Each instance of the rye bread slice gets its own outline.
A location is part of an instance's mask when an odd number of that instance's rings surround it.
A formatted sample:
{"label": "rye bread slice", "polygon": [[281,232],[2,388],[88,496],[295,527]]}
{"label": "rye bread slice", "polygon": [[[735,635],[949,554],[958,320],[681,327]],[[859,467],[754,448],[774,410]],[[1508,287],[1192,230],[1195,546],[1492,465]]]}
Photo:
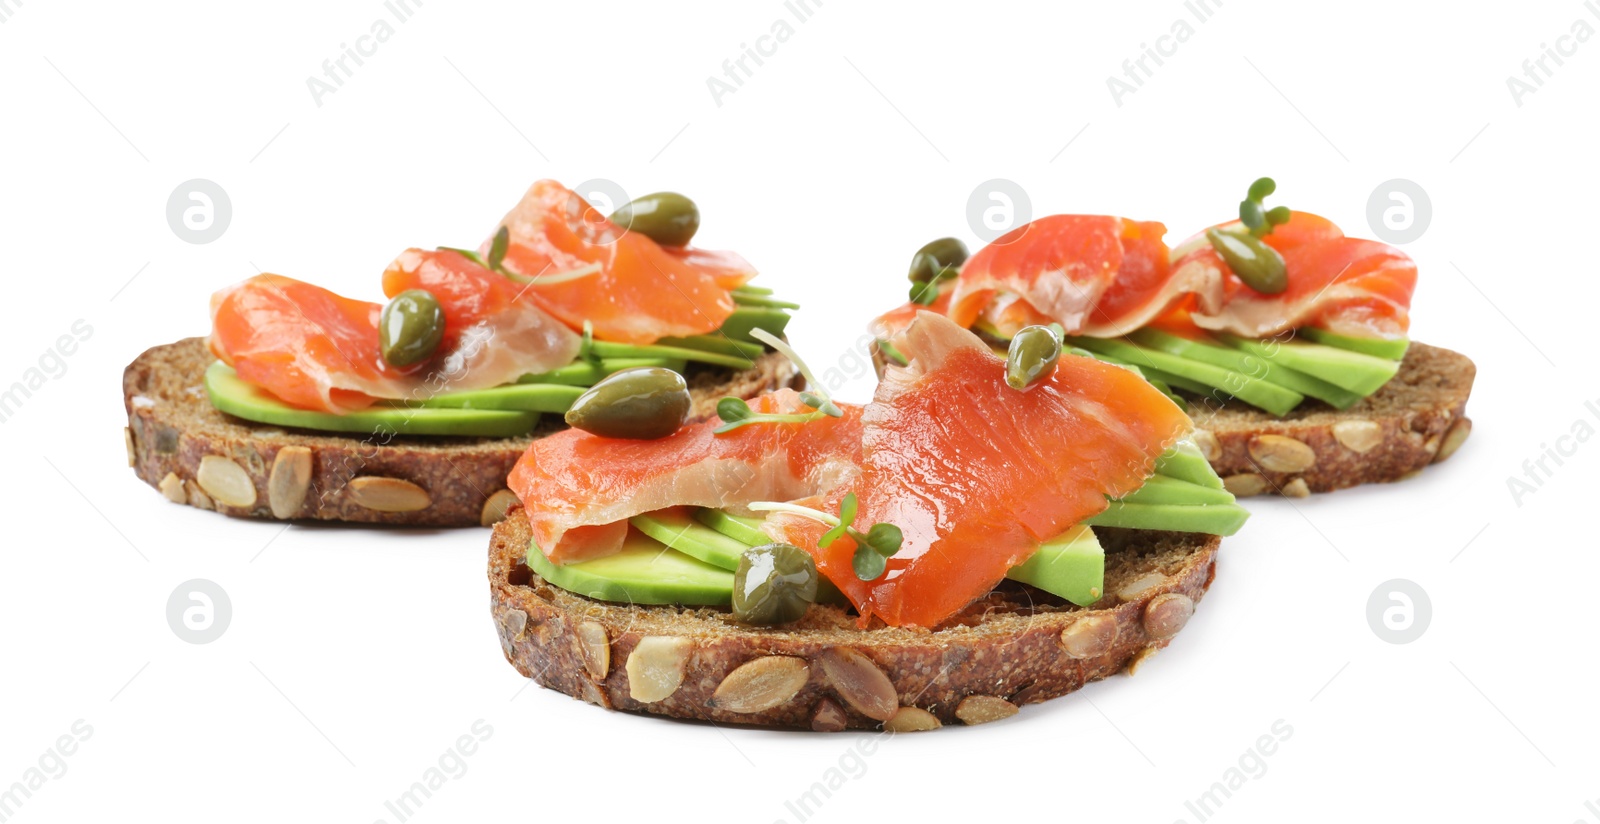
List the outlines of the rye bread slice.
{"label": "rye bread slice", "polygon": [[[539,429],[527,436],[506,438],[348,436],[259,424],[219,412],[210,403],[203,385],[203,373],[214,359],[203,337],[194,337],[147,350],[126,368],[123,379],[129,463],[143,481],[162,491],[170,500],[237,516],[286,519],[316,519],[419,526],[486,526],[500,519],[515,497],[504,486],[508,473],[534,439],[565,428],[558,416],[546,416]],[[694,371],[688,377],[696,415],[710,415],[718,399],[730,395],[748,398],[793,383],[794,366],[778,353],[767,353],[749,370],[737,373],[712,368]]]}
{"label": "rye bread slice", "polygon": [[1189,411],[1197,426],[1196,441],[1231,492],[1238,496],[1273,493],[1296,497],[1369,483],[1399,481],[1453,455],[1471,432],[1471,422],[1464,413],[1477,370],[1470,358],[1450,350],[1413,342],[1394,378],[1369,397],[1343,411],[1309,399],[1282,419],[1239,402],[1221,404],[1205,399],[1192,399]]}
{"label": "rye bread slice", "polygon": [[929,729],[948,722],[981,723],[1013,715],[1018,705],[1054,698],[1138,664],[1167,644],[1184,625],[1215,575],[1218,536],[1096,528],[1107,553],[1106,596],[1092,608],[1081,608],[1025,585],[1007,582],[937,631],[857,627],[855,616],[837,607],[815,604],[800,622],[777,629],[752,628],[735,623],[726,609],[622,605],[592,600],[548,584],[524,563],[532,535],[525,512],[518,506],[493,530],[488,557],[492,615],[507,661],[541,685],[606,708],[722,723],[834,731],[849,728]]}

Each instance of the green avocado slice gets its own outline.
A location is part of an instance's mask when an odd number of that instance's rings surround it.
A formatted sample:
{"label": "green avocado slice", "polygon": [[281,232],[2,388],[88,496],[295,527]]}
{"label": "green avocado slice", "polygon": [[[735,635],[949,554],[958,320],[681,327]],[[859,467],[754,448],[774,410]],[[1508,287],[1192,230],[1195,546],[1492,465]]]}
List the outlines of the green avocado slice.
{"label": "green avocado slice", "polygon": [[390,405],[398,408],[421,409],[443,409],[515,410],[564,414],[585,391],[586,387],[554,384],[519,383],[484,389],[445,393],[418,402],[390,401]]}
{"label": "green avocado slice", "polygon": [[1143,486],[1117,500],[1130,504],[1158,504],[1200,506],[1215,504],[1235,504],[1235,497],[1226,490],[1158,474],[1147,479]]}
{"label": "green avocado slice", "polygon": [[673,549],[712,565],[731,572],[737,569],[741,556],[751,545],[722,533],[694,519],[686,509],[666,509],[634,516],[629,523],[641,532]]}
{"label": "green avocado slice", "polygon": [[762,519],[737,516],[719,509],[709,508],[700,508],[695,514],[696,520],[727,536],[753,547],[771,542],[771,538],[761,530]]}
{"label": "green avocado slice", "polygon": [[1142,368],[1147,365],[1168,374],[1199,382],[1222,391],[1246,403],[1280,416],[1285,415],[1304,400],[1304,395],[1255,377],[1211,364],[1191,360],[1164,352],[1145,348],[1125,340],[1078,337],[1069,337],[1066,342],[1095,353],[1104,354]]}
{"label": "green avocado slice", "polygon": [[720,330],[722,334],[737,341],[749,343],[761,343],[751,336],[751,330],[760,328],[777,337],[783,337],[787,325],[791,319],[791,315],[785,310],[777,308],[740,306],[725,320]]}
{"label": "green avocado slice", "polygon": [[291,407],[259,387],[238,377],[233,368],[216,361],[206,370],[205,384],[211,403],[222,412],[259,423],[324,431],[378,434],[508,437],[527,434],[538,425],[538,412],[477,409],[373,407],[345,414],[319,412]]}
{"label": "green avocado slice", "polygon": [[636,367],[660,367],[682,372],[685,366],[685,361],[663,358],[615,358],[602,360],[598,363],[580,360],[546,373],[525,375],[517,381],[522,384],[556,384],[588,387],[614,372]]}
{"label": "green avocado slice", "polygon": [[1084,521],[1087,525],[1198,533],[1228,536],[1235,534],[1249,518],[1249,512],[1235,504],[1187,505],[1157,504],[1142,504],[1113,502],[1108,509]]}
{"label": "green avocado slice", "polygon": [[657,340],[655,344],[663,346],[692,349],[751,359],[759,358],[766,351],[763,345],[737,341],[717,333],[682,337],[665,337]]}
{"label": "green avocado slice", "polygon": [[1223,483],[1202,453],[1192,440],[1185,439],[1172,446],[1157,459],[1155,469],[1156,473],[1214,489],[1223,489]]}
{"label": "green avocado slice", "polygon": [[566,590],[598,600],[629,604],[708,606],[730,606],[734,574],[674,550],[643,534],[631,530],[620,553],[574,564],[556,564],[548,560],[537,545],[530,544],[526,560],[530,568],[547,581]]}
{"label": "green avocado slice", "polygon": [[1007,578],[1031,585],[1081,606],[1090,606],[1103,596],[1105,559],[1104,551],[1092,529],[1080,525],[1041,545],[1029,559],[1008,571]]}
{"label": "green avocado slice", "polygon": [[1268,361],[1302,371],[1364,397],[1378,390],[1398,372],[1400,362],[1362,353],[1315,343],[1308,343],[1296,340],[1281,342],[1240,338],[1232,335],[1218,334],[1217,339],[1227,345]]}
{"label": "green avocado slice", "polygon": [[1267,381],[1304,395],[1322,400],[1339,409],[1346,409],[1360,401],[1362,396],[1321,379],[1281,364],[1260,359],[1248,353],[1213,342],[1209,338],[1200,340],[1188,338],[1151,328],[1145,328],[1128,335],[1128,339],[1145,348],[1160,350],[1186,359],[1208,363],[1244,374],[1257,375]]}
{"label": "green avocado slice", "polygon": [[1403,359],[1409,347],[1409,339],[1360,338],[1342,335],[1313,327],[1302,327],[1294,333],[1316,343],[1396,361]]}

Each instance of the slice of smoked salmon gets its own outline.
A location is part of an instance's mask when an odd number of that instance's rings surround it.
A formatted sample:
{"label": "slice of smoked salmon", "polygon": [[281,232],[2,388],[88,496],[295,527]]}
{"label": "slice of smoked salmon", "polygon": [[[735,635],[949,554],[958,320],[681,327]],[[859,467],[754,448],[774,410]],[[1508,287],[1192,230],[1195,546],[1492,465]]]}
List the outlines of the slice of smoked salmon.
{"label": "slice of smoked salmon", "polygon": [[1214,310],[1194,312],[1193,321],[1201,327],[1249,337],[1267,337],[1302,326],[1318,326],[1346,336],[1393,339],[1406,336],[1409,326],[1409,307],[1417,276],[1416,264],[1402,251],[1377,241],[1346,237],[1330,220],[1306,212],[1293,212],[1290,219],[1263,239],[1284,257],[1288,284],[1284,293],[1266,296],[1248,288],[1217,258],[1225,276],[1223,305]]}
{"label": "slice of smoked salmon", "polygon": [[862,466],[859,478],[825,496],[835,508],[844,491],[855,491],[860,505],[856,526],[862,530],[879,521],[900,527],[904,543],[880,579],[863,583],[852,572],[853,543],[846,537],[822,550],[815,541],[827,527],[782,512],[767,519],[768,533],[813,551],[820,569],[852,600],[866,621],[873,615],[892,626],[934,627],[992,589],[1012,567],[1028,558],[1042,542],[1106,508],[1107,499],[1136,490],[1152,474],[1156,457],[1191,429],[1190,420],[1173,402],[1131,371],[1084,357],[1064,356],[1052,376],[1023,393],[1006,385],[1004,363],[977,336],[934,313],[924,312],[891,343],[911,360],[908,367],[890,367],[862,418]]}
{"label": "slice of smoked salmon", "polygon": [[[644,345],[669,336],[688,336],[715,331],[736,308],[726,285],[738,281],[736,269],[749,267],[717,253],[669,252],[641,233],[625,231],[608,220],[575,193],[552,180],[537,181],[502,221],[511,240],[502,264],[509,270],[532,280],[528,292],[547,311],[575,330],[590,322],[598,339]],[[486,241],[480,253],[487,255],[492,241]],[[587,276],[556,278],[591,271]]]}
{"label": "slice of smoked salmon", "polygon": [[386,286],[434,290],[446,317],[446,337],[432,358],[411,368],[395,368],[382,359],[378,329],[382,305],[343,297],[328,290],[287,277],[263,274],[217,292],[212,299],[212,351],[245,379],[295,407],[338,413],[360,410],[378,399],[406,400],[451,391],[486,388],[512,382],[525,374],[544,372],[572,362],[582,345],[581,338],[529,301],[502,301],[492,294],[502,286],[460,269],[467,259],[413,250],[402,255],[385,275]]}
{"label": "slice of smoked salmon", "polygon": [[741,256],[734,252],[703,249],[696,247],[662,247],[663,251],[685,263],[709,274],[721,288],[728,290],[735,289],[746,284],[756,276],[757,270]]}
{"label": "slice of smoked salmon", "polygon": [[1122,267],[1124,255],[1123,238],[1127,221],[1118,217],[1089,215],[1052,215],[1015,228],[978,251],[962,267],[948,315],[960,326],[970,327],[993,297],[1001,290],[1019,296],[1041,314],[1063,324],[1069,332],[1079,329]]}
{"label": "slice of smoked salmon", "polygon": [[263,273],[215,293],[210,301],[213,324],[210,346],[215,356],[234,367],[241,378],[264,388],[287,403],[304,408],[338,412],[354,411],[370,405],[375,391],[397,383],[402,374],[385,363],[380,354],[377,324],[382,307],[375,303],[344,298],[328,290],[284,276]]}
{"label": "slice of smoked salmon", "polygon": [[[683,505],[733,509],[757,501],[787,501],[837,487],[857,470],[861,441],[861,407],[839,404],[845,416],[795,424],[755,424],[714,435],[718,420],[689,424],[670,437],[656,440],[608,439],[570,428],[534,442],[512,470],[507,484],[525,505],[536,543],[553,562],[572,563],[620,551],[625,530],[605,529],[638,514]],[[756,412],[791,413],[808,410],[793,390],[783,390],[758,398],[751,405]]]}

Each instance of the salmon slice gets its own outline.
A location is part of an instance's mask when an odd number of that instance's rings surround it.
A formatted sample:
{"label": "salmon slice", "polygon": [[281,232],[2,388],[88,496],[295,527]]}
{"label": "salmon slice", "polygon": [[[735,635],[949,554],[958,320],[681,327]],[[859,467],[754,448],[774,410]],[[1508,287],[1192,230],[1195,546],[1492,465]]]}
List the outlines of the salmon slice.
{"label": "salmon slice", "polygon": [[[861,407],[840,404],[844,417],[822,419],[803,424],[753,424],[719,435],[712,432],[721,422],[715,419],[685,426],[672,436],[656,440],[607,439],[572,428],[535,441],[510,473],[508,485],[526,507],[536,544],[555,563],[571,563],[613,554],[621,549],[625,530],[613,526],[642,513],[683,505],[736,509],[755,501],[788,501],[840,486],[857,470],[861,441]],[[793,390],[781,390],[759,398],[750,405],[756,412],[787,413],[810,411]]]}
{"label": "salmon slice", "polygon": [[663,251],[688,265],[695,267],[709,274],[721,288],[728,290],[735,289],[746,284],[756,276],[757,270],[741,256],[734,252],[711,250],[690,246],[688,247],[662,247]]}
{"label": "salmon slice", "polygon": [[1221,306],[1223,299],[1223,269],[1215,252],[1208,247],[1187,258],[1172,260],[1164,239],[1165,226],[1155,222],[1137,223],[1129,221],[1124,233],[1124,260],[1114,282],[1101,297],[1093,312],[1076,334],[1094,337],[1119,337],[1151,323],[1191,296],[1202,306],[1214,309]]}
{"label": "salmon slice", "polygon": [[1055,215],[1042,218],[1014,229],[978,251],[963,265],[948,314],[959,326],[970,327],[979,318],[983,308],[1001,291],[1017,295],[1039,313],[1063,324],[1070,333],[1080,328],[1123,266],[1124,253],[1123,238],[1132,222],[1118,217],[1087,215]]}
{"label": "salmon slice", "polygon": [[401,370],[382,359],[378,329],[382,305],[343,297],[325,289],[284,276],[262,274],[213,295],[211,349],[243,378],[295,407],[337,413],[357,411],[380,399],[401,400],[430,397],[441,392],[480,389],[511,382],[526,374],[548,371],[572,362],[581,347],[581,338],[531,302],[506,299],[504,276],[465,270],[471,263],[456,253],[430,253],[413,250],[402,255],[384,276],[394,295],[407,288],[426,288],[434,292],[446,317],[446,337],[430,360]]}
{"label": "salmon slice", "polygon": [[1175,404],[1131,371],[1084,357],[1064,356],[1053,375],[1024,394],[1006,385],[1004,363],[975,335],[936,313],[923,312],[891,343],[911,360],[908,367],[890,367],[862,417],[862,458],[860,475],[821,496],[835,512],[845,492],[853,490],[859,499],[858,529],[883,521],[900,527],[905,540],[880,579],[862,583],[852,571],[853,543],[845,537],[822,549],[816,543],[826,526],[780,512],[765,522],[770,535],[813,551],[819,567],[857,606],[864,624],[874,616],[893,626],[934,627],[997,585],[1009,569],[1030,557],[1040,543],[1106,508],[1106,496],[1120,496],[1136,489],[1152,474],[1157,456],[1192,429],[1189,419]]}
{"label": "salmon slice", "polygon": [[[552,180],[537,181],[502,221],[510,241],[502,264],[509,270],[531,280],[528,292],[540,306],[575,330],[590,322],[597,339],[645,345],[667,336],[689,336],[716,331],[735,309],[728,285],[747,281],[749,265],[735,255],[697,251],[668,251],[641,233],[625,231],[608,220],[575,193]],[[493,241],[485,241],[480,253],[487,255]],[[587,272],[586,276],[556,278]]]}
{"label": "salmon slice", "polygon": [[1224,273],[1222,306],[1193,312],[1192,319],[1200,327],[1250,337],[1269,337],[1301,326],[1315,326],[1353,337],[1394,339],[1406,336],[1409,326],[1409,307],[1417,276],[1416,264],[1403,252],[1382,242],[1346,237],[1333,222],[1311,213],[1293,212],[1290,219],[1263,239],[1281,254],[1286,264],[1287,290],[1277,295],[1263,295],[1245,286],[1213,252],[1214,263]]}

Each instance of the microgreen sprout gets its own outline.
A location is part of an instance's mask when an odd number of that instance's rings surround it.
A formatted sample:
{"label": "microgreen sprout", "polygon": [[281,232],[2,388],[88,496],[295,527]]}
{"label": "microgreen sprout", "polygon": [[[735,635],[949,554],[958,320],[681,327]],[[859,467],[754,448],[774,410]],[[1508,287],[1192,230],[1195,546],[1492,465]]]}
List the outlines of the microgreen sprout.
{"label": "microgreen sprout", "polygon": [[804,423],[826,417],[842,417],[843,413],[822,388],[808,366],[795,350],[780,338],[762,329],[752,329],[751,336],[767,344],[793,362],[813,389],[800,393],[800,400],[814,411],[809,412],[781,414],[775,413],[758,413],[751,409],[745,400],[734,397],[725,397],[717,403],[717,413],[723,423],[713,431],[720,434],[748,425],[758,423]]}
{"label": "microgreen sprout", "polygon": [[509,228],[503,225],[497,229],[493,237],[487,259],[487,267],[496,271],[503,271],[503,261],[509,246]]}
{"label": "microgreen sprout", "polygon": [[1287,222],[1291,216],[1291,209],[1282,205],[1267,209],[1264,204],[1264,199],[1275,192],[1275,181],[1268,177],[1262,177],[1253,182],[1248,189],[1247,198],[1239,203],[1239,214],[1241,223],[1255,236],[1259,238],[1270,234],[1274,228]]}
{"label": "microgreen sprout", "polygon": [[884,574],[887,559],[898,552],[903,542],[903,532],[895,525],[883,522],[875,523],[864,533],[854,527],[853,523],[857,515],[859,503],[855,493],[848,493],[841,502],[839,516],[796,504],[773,502],[759,502],[748,505],[750,510],[785,512],[814,520],[831,527],[818,542],[819,548],[825,549],[841,536],[847,535],[857,544],[852,559],[853,570],[861,581],[874,581]]}
{"label": "microgreen sprout", "polygon": [[601,356],[596,353],[593,346],[594,342],[593,325],[591,321],[585,320],[582,327],[582,340],[579,351],[579,358],[598,367],[602,361]]}

